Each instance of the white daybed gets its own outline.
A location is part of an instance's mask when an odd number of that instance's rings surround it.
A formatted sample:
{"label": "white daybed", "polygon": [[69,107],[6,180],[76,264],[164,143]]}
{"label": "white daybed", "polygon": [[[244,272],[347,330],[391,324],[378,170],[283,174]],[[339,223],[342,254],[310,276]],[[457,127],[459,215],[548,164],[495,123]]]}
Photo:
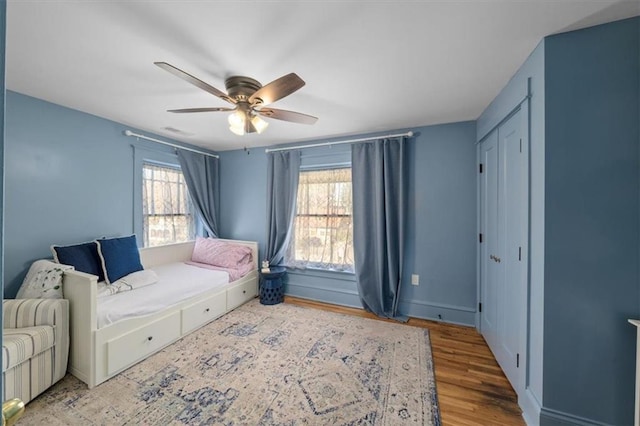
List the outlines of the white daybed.
{"label": "white daybed", "polygon": [[[218,317],[257,296],[258,292],[257,242],[220,240],[248,246],[252,249],[254,269],[243,277],[227,284],[214,286],[209,290],[181,301],[153,314],[125,319],[98,328],[97,276],[76,271],[65,271],[63,278],[64,297],[69,300],[70,312],[70,350],[68,371],[92,388]],[[172,263],[190,261],[195,242],[188,242],[140,249],[141,262],[145,269],[152,268]],[[153,285],[132,291],[153,290]]]}

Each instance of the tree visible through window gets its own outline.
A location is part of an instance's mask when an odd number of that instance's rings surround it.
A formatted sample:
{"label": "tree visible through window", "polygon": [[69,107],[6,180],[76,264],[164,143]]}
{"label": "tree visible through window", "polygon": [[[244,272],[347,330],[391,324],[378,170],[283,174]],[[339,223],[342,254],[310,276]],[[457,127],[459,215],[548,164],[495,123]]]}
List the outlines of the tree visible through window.
{"label": "tree visible through window", "polygon": [[294,236],[289,248],[287,262],[292,266],[353,271],[353,267],[351,169],[347,168],[301,171],[299,181]]}
{"label": "tree visible through window", "polygon": [[144,246],[148,247],[191,240],[195,237],[195,224],[192,207],[189,199],[187,187],[181,169],[145,163],[142,170],[143,222],[143,234]]}

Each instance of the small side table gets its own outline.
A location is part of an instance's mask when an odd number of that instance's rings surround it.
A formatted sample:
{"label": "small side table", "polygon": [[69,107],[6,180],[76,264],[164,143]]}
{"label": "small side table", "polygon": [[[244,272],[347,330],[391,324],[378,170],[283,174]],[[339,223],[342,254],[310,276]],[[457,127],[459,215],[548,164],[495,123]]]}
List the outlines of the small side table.
{"label": "small side table", "polygon": [[284,301],[284,290],[282,280],[282,278],[286,272],[286,268],[279,266],[272,266],[269,273],[260,272],[261,277],[260,296],[260,303],[264,305],[272,305],[280,303]]}

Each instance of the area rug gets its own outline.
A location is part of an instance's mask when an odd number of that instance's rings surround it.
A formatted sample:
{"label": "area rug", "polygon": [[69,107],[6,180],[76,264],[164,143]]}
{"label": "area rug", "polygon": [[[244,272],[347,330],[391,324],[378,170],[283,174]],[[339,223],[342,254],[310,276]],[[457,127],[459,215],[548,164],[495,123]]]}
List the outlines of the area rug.
{"label": "area rug", "polygon": [[373,320],[285,304],[262,306],[256,298],[91,390],[70,374],[29,404],[20,425],[245,425],[440,425],[440,419],[428,330],[404,325]]}

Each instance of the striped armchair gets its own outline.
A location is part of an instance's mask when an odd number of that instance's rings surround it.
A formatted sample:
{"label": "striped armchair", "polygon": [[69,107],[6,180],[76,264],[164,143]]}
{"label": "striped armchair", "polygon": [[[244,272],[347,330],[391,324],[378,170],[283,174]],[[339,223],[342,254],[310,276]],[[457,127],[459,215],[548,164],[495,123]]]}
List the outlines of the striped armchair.
{"label": "striped armchair", "polygon": [[64,299],[16,299],[3,301],[3,345],[2,362],[3,380],[2,401],[19,397],[26,404],[66,375],[69,347],[69,301]]}

